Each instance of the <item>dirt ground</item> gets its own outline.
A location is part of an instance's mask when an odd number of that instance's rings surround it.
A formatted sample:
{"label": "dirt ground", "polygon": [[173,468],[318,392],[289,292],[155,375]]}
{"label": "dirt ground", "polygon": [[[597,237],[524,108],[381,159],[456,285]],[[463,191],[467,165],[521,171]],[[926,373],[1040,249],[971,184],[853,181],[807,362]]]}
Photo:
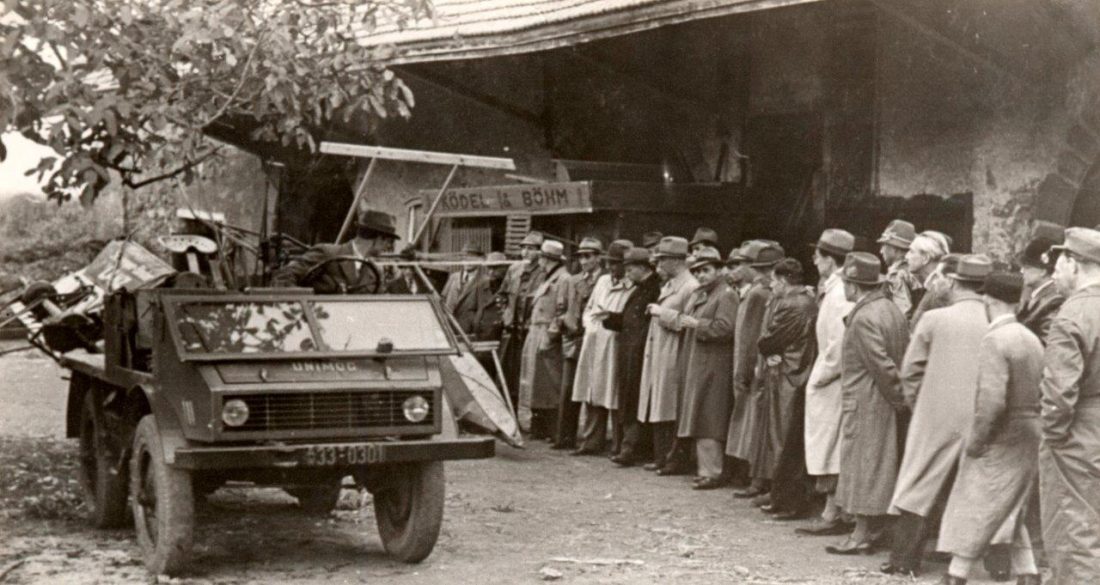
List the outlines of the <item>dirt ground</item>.
{"label": "dirt ground", "polygon": [[[500,444],[495,459],[448,463],[445,521],[435,553],[420,565],[406,565],[387,559],[376,533],[370,498],[345,489],[339,510],[326,518],[300,513],[293,499],[274,489],[223,488],[200,507],[194,561],[189,575],[174,579],[150,577],[141,565],[131,531],[97,531],[82,523],[74,476],[76,442],[62,438],[66,384],[62,372],[46,358],[27,352],[0,357],[0,583],[282,583],[503,584],[543,582],[620,584],[655,583],[900,584],[914,581],[881,575],[875,570],[886,556],[838,557],[825,554],[822,548],[838,539],[795,536],[792,530],[801,523],[774,522],[725,490],[693,492],[686,477],[662,478],[640,469],[618,469],[603,458],[567,456],[539,444],[520,451]],[[931,563],[921,583],[936,583],[945,566]]]}

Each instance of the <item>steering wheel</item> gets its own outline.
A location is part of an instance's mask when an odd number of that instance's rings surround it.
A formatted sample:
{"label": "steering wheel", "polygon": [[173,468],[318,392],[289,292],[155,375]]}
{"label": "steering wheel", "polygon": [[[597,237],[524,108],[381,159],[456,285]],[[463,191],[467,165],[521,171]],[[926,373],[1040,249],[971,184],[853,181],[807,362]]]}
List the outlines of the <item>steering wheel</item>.
{"label": "steering wheel", "polygon": [[[345,283],[333,282],[329,286],[333,292],[339,292],[343,294],[374,294],[380,291],[383,285],[382,272],[376,263],[369,259],[355,256],[332,256],[317,263],[304,274],[299,281],[300,286],[314,287],[317,280],[323,276],[328,276],[324,270],[329,264],[347,261],[361,264],[360,269],[369,269],[373,276],[373,287],[369,290],[365,290],[372,284],[368,282],[349,287]],[[335,279],[328,277],[330,281]]]}

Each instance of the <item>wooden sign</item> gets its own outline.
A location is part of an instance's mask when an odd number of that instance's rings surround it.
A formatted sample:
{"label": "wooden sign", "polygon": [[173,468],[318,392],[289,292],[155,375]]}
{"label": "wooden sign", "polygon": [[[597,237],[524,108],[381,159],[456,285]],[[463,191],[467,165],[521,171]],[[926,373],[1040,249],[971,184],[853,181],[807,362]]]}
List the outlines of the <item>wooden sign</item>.
{"label": "wooden sign", "polygon": [[[589,182],[568,182],[564,183],[526,184],[451,189],[444,192],[435,215],[439,217],[459,217],[502,216],[514,214],[528,214],[535,215],[591,213],[593,209],[591,199],[591,187]],[[429,192],[422,192],[429,198],[433,195]]]}

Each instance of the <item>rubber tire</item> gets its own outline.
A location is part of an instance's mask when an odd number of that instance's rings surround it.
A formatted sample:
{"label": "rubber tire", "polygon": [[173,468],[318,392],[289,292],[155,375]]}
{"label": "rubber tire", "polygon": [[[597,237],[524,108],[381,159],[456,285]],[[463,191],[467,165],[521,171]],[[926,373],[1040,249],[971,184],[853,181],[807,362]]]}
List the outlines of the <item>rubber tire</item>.
{"label": "rubber tire", "polygon": [[302,510],[311,514],[326,514],[334,510],[339,500],[342,488],[340,481],[331,485],[303,486],[285,489],[289,494],[297,499]]}
{"label": "rubber tire", "polygon": [[[138,541],[147,569],[154,575],[164,574],[171,575],[179,573],[186,565],[191,553],[195,517],[192,480],[189,472],[169,467],[165,462],[159,430],[153,415],[146,415],[140,420],[134,436],[133,453],[130,465],[132,511]],[[152,480],[155,501],[153,525],[156,531],[156,535],[150,534],[144,505],[146,496],[143,488],[145,475]]]}
{"label": "rubber tire", "polygon": [[[443,518],[445,487],[444,465],[442,461],[430,461],[393,466],[385,472],[393,475],[387,479],[387,486],[373,494],[374,507],[378,529],[385,550],[392,556],[405,563],[418,563],[430,555],[438,538]],[[407,498],[407,514],[401,514],[402,498]]]}
{"label": "rubber tire", "polygon": [[96,392],[89,390],[84,393],[79,424],[80,451],[78,477],[90,521],[97,528],[117,528],[123,526],[128,521],[127,498],[128,478],[124,467],[116,473],[112,473],[112,458],[106,448],[102,428],[103,422],[96,403]]}

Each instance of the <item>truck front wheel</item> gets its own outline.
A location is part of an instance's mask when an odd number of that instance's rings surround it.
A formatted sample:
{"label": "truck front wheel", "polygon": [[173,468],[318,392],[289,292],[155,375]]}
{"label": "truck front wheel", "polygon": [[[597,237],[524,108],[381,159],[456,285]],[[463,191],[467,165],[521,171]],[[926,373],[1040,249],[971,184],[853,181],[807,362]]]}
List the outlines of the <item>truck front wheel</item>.
{"label": "truck front wheel", "polygon": [[423,462],[388,466],[382,473],[386,474],[386,481],[373,493],[374,507],[379,532],[384,548],[389,554],[406,563],[416,563],[422,561],[432,552],[440,531],[443,514],[445,488],[444,467],[441,461]]}
{"label": "truck front wheel", "polygon": [[80,456],[79,481],[92,523],[96,528],[112,528],[121,526],[126,520],[127,492],[127,478],[123,472],[125,468],[115,469],[119,455],[109,450],[102,414],[96,401],[96,392],[90,389],[84,393],[79,424]]}
{"label": "truck front wheel", "polygon": [[165,462],[159,430],[153,415],[146,415],[140,420],[135,433],[132,458],[130,465],[131,478],[132,510],[138,539],[147,569],[154,574],[176,574],[185,566],[191,551],[194,521],[194,507],[192,481],[189,472],[169,467]]}

